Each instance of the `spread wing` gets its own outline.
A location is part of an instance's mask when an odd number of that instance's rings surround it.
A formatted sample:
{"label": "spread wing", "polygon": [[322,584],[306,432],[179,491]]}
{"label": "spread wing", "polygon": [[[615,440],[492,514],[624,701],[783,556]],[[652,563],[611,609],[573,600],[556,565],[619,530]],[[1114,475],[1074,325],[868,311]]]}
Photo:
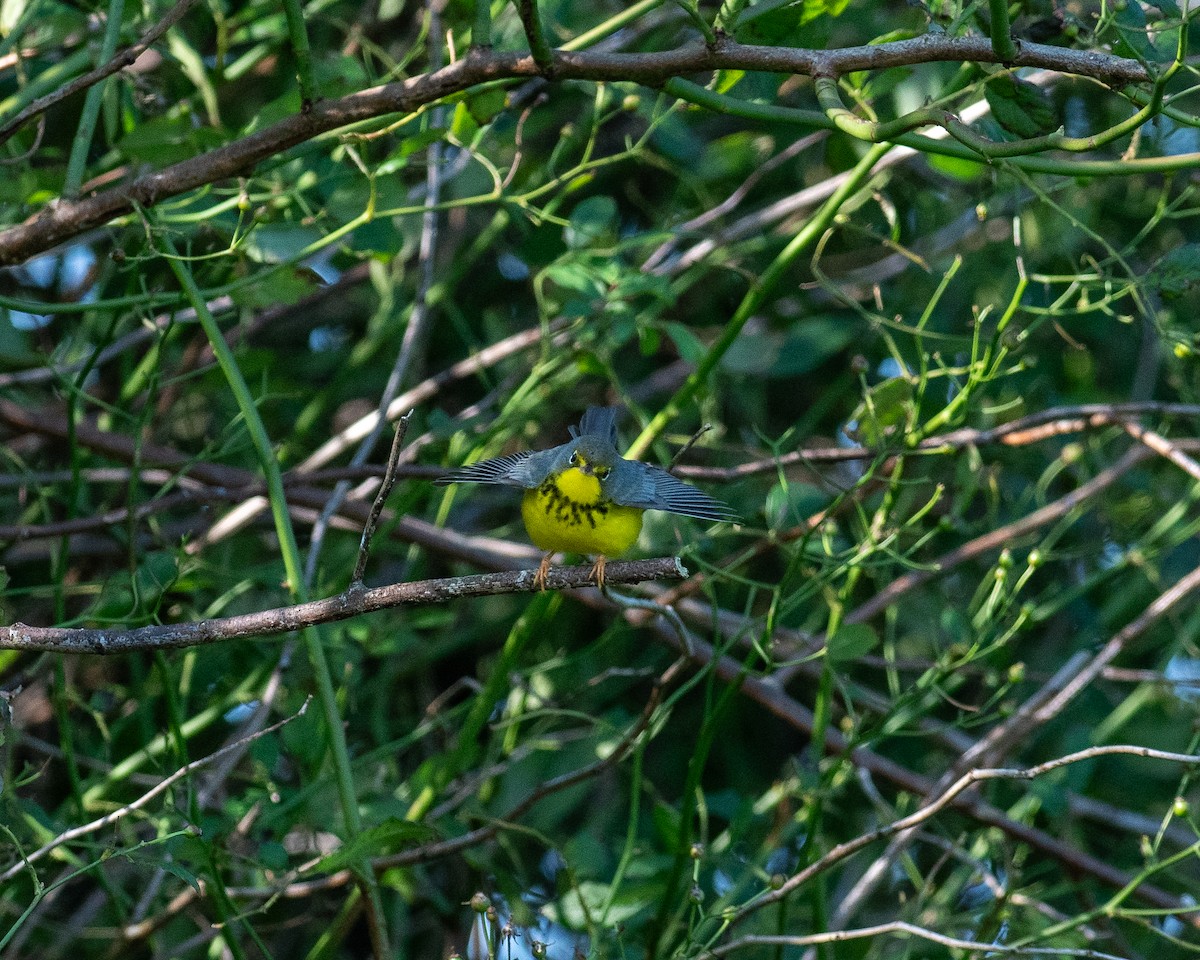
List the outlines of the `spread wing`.
{"label": "spread wing", "polygon": [[741,519],[729,505],[708,495],[658,467],[624,460],[628,467],[622,467],[622,474],[627,473],[629,480],[622,476],[619,493],[613,497],[621,505],[660,510],[703,520],[736,522]]}
{"label": "spread wing", "polygon": [[524,451],[481,461],[452,470],[433,480],[437,486],[460,482],[490,483],[532,489],[540,485],[547,475],[557,452],[556,448],[548,451]]}

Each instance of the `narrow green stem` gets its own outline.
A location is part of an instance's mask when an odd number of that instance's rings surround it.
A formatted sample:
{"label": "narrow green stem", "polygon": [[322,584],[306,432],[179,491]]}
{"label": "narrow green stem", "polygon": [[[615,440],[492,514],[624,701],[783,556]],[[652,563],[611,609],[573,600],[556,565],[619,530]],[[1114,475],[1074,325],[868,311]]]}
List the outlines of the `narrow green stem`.
{"label": "narrow green stem", "polygon": [[704,37],[706,45],[711,49],[716,46],[716,36],[713,29],[704,18],[694,0],[676,0],[676,4],[680,7]]}
{"label": "narrow green stem", "polygon": [[301,107],[303,112],[307,112],[316,96],[313,75],[312,58],[303,11],[300,0],[283,0],[283,4],[291,43],[296,60],[296,68],[301,98]]}
{"label": "narrow green stem", "polygon": [[[235,399],[263,471],[292,601],[299,603],[307,600],[300,554],[288,511],[279,465],[253,396],[215,319],[209,310],[186,262],[180,258],[169,235],[163,231],[159,236],[166,251],[170,266],[193,308]],[[319,632],[311,627],[301,633],[313,672],[331,749],[338,793],[347,830],[351,839],[361,833],[361,823],[347,745],[331,673]],[[376,920],[372,928],[378,952],[385,947],[380,896],[371,866],[364,855],[353,867],[368,900],[368,908]]]}
{"label": "narrow green stem", "polygon": [[750,318],[755,314],[799,256],[810,248],[830,225],[843,204],[858,191],[870,175],[876,163],[891,149],[890,145],[875,145],[867,151],[846,180],[804,226],[749,289],[720,337],[707,352],[693,372],[670,400],[651,421],[632,444],[626,456],[637,460],[678,414],[683,407],[697,395]]}
{"label": "narrow green stem", "polygon": [[547,71],[552,67],[553,55],[545,34],[536,0],[514,0],[517,10],[525,31],[535,63],[542,69]]}
{"label": "narrow green stem", "polygon": [[990,29],[992,48],[1001,63],[1009,64],[1016,58],[1018,50],[1011,34],[1011,26],[1008,9],[1008,0],[989,0],[989,9],[991,22]]}
{"label": "narrow green stem", "polygon": [[[81,185],[98,117],[106,81],[102,81],[88,89],[78,127],[72,145],[62,191],[63,196],[70,197],[77,194]],[[123,19],[124,0],[111,0],[97,65],[107,63],[115,54]]]}
{"label": "narrow green stem", "polygon": [[[1200,166],[1200,152],[1168,156],[1105,160],[1059,159],[1039,156],[1018,155],[1001,157],[1014,167],[1032,173],[1042,173],[1073,177],[1106,176],[1128,176],[1134,174],[1165,173],[1194,169]],[[843,129],[824,112],[753,103],[715,92],[681,78],[672,78],[663,84],[664,91],[684,101],[718,113],[769,122],[789,122],[812,129]],[[892,143],[925,153],[981,162],[987,160],[976,147],[911,133],[894,136]],[[1010,145],[1000,143],[1003,151]]]}
{"label": "narrow green stem", "polygon": [[568,51],[581,50],[590,47],[628,25],[646,13],[660,6],[666,0],[639,0],[604,22],[564,43],[560,49]]}

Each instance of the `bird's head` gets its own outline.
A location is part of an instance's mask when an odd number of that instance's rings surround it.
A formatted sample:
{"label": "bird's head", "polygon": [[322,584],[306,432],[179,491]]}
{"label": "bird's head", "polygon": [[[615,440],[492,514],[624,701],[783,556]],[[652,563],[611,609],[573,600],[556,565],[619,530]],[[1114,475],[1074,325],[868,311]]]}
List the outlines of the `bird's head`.
{"label": "bird's head", "polygon": [[609,443],[598,437],[592,436],[585,436],[577,439],[571,450],[568,460],[568,468],[574,468],[587,475],[593,476],[602,483],[608,478],[619,456]]}

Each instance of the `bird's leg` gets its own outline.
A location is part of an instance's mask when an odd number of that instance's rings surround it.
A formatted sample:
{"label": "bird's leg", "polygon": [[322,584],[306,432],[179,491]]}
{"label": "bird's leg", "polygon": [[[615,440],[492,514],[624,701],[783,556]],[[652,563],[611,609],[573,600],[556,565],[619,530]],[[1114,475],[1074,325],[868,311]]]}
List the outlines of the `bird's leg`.
{"label": "bird's leg", "polygon": [[547,579],[551,564],[552,552],[548,552],[542,558],[535,574],[534,581],[535,588],[539,591],[545,591],[547,588]]}
{"label": "bird's leg", "polygon": [[604,555],[599,555],[591,571],[590,576],[595,582],[598,588],[604,590],[605,580],[604,573],[607,560]]}

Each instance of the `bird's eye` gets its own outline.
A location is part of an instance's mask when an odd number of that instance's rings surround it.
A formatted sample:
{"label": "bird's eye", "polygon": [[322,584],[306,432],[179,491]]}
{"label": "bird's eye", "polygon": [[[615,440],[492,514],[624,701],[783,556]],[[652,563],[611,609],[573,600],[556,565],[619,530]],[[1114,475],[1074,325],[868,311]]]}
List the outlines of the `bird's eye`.
{"label": "bird's eye", "polygon": [[603,480],[606,479],[610,472],[610,468],[605,466],[595,467],[594,473],[599,480]]}
{"label": "bird's eye", "polygon": [[569,460],[569,464],[573,466],[579,464],[579,456],[577,451],[573,451],[570,456]]}

